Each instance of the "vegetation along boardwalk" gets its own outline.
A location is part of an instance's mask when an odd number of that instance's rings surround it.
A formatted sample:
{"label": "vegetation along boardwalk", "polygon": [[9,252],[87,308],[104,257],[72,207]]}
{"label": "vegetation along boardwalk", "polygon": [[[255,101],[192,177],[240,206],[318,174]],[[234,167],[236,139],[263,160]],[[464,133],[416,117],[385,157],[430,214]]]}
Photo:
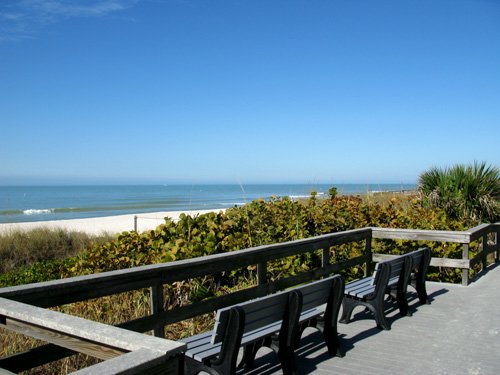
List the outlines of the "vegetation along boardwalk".
{"label": "vegetation along boardwalk", "polygon": [[[361,309],[355,311],[354,320],[348,324],[339,324],[339,330],[346,353],[344,358],[330,357],[319,333],[311,329],[305,331],[301,348],[298,353],[300,373],[332,374],[499,374],[500,361],[500,266],[493,267],[483,276],[466,287],[459,285],[431,282],[427,284],[431,305],[420,305],[415,293],[409,306],[414,316],[401,318],[395,309],[388,314],[391,325],[391,331],[377,330],[373,320]],[[273,356],[263,351],[261,357],[252,373],[280,373],[278,364],[270,365]]]}

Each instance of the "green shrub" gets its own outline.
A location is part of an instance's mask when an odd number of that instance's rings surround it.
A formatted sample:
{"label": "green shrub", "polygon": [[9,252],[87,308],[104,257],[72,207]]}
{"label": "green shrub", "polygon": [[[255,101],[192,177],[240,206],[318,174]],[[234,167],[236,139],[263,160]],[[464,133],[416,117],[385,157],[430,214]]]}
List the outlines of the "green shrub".
{"label": "green shrub", "polygon": [[59,229],[39,228],[27,231],[16,230],[0,235],[0,274],[11,272],[25,268],[39,261],[54,260],[61,260],[78,254],[95,244],[100,244],[109,240],[109,236],[92,236],[82,232],[70,231]]}

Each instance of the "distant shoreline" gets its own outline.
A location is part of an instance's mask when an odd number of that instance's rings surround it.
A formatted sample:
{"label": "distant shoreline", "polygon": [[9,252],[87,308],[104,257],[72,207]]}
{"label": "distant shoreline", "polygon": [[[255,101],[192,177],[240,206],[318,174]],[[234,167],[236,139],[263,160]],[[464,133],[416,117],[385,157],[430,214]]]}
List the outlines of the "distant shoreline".
{"label": "distant shoreline", "polygon": [[263,184],[261,185],[208,185],[130,186],[126,185],[108,186],[32,186],[0,187],[0,224],[69,220],[126,215],[136,215],[140,213],[175,212],[225,209],[246,204],[256,199],[270,199],[274,197],[288,197],[294,200],[308,199],[312,192],[317,192],[317,198],[327,198],[332,187],[336,187],[338,195],[362,195],[393,191],[407,191],[415,188],[415,184],[338,184],[334,185],[318,184],[293,184],[287,185]]}
{"label": "distant shoreline", "polygon": [[149,230],[153,230],[159,225],[165,222],[165,217],[169,217],[174,221],[178,220],[182,213],[193,216],[207,213],[225,211],[222,209],[210,209],[208,210],[199,210],[177,211],[146,213],[120,215],[90,218],[28,222],[4,223],[0,223],[0,234],[6,234],[13,231],[27,231],[39,228],[56,229],[61,229],[71,231],[78,231],[93,235],[109,234],[113,235],[121,232],[134,230],[135,222],[135,217],[137,217],[137,230],[139,233]]}

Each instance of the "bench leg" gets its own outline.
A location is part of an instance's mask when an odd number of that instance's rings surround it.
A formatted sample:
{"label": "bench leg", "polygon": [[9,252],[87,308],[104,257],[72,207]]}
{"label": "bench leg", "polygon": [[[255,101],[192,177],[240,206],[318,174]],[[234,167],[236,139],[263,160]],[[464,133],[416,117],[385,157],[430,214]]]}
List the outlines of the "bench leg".
{"label": "bench leg", "polygon": [[399,287],[395,286],[391,288],[388,288],[387,293],[390,293],[389,294],[391,301],[396,301],[401,316],[412,316],[412,314],[409,310],[408,301],[407,303],[406,293],[403,291],[398,291],[398,288]]}
{"label": "bench leg", "polygon": [[201,373],[199,372],[204,372],[213,375],[222,375],[226,374],[224,372],[220,372],[213,368],[203,363],[201,363],[189,357],[185,357],[184,362],[184,375],[195,375]]}
{"label": "bench leg", "polygon": [[404,316],[412,316],[411,312],[409,310],[408,303],[405,294],[401,293],[397,293],[396,299],[399,310],[401,315]]}
{"label": "bench leg", "polygon": [[342,323],[346,324],[351,321],[351,317],[353,310],[356,306],[361,305],[367,307],[373,314],[375,318],[376,322],[378,328],[386,330],[390,330],[390,326],[387,321],[385,317],[384,309],[384,305],[383,294],[381,298],[365,301],[356,300],[347,296],[345,296],[342,303],[343,307],[342,315],[340,321]]}
{"label": "bench leg", "polygon": [[345,352],[341,346],[340,342],[338,338],[338,333],[337,329],[336,324],[332,326],[332,325],[326,323],[324,318],[320,317],[317,322],[317,326],[316,326],[319,331],[323,333],[328,350],[329,354],[332,356],[343,357],[345,356]]}
{"label": "bench leg", "polygon": [[238,368],[243,368],[247,370],[252,368],[254,363],[255,357],[259,349],[264,346],[271,347],[271,339],[269,338],[258,340],[250,344],[244,345],[243,356],[239,364],[238,363]]}
{"label": "bench leg", "polygon": [[353,299],[348,296],[344,296],[342,303],[342,314],[340,320],[341,323],[348,324],[351,320],[351,316],[354,309],[354,308],[360,304],[360,301],[358,301]]}
{"label": "bench leg", "polygon": [[421,304],[430,304],[430,302],[426,291],[425,282],[426,281],[422,282],[419,280],[417,280],[416,283],[415,288],[417,292],[418,297]]}
{"label": "bench leg", "polygon": [[384,309],[383,300],[379,302],[380,301],[372,300],[373,304],[368,303],[367,306],[369,307],[375,318],[377,326],[377,328],[386,330],[390,330],[391,329],[385,317]]}
{"label": "bench leg", "polygon": [[287,347],[285,348],[281,348],[278,352],[278,357],[280,361],[282,369],[284,375],[294,375],[298,374],[297,366],[296,363],[295,354],[293,348]]}

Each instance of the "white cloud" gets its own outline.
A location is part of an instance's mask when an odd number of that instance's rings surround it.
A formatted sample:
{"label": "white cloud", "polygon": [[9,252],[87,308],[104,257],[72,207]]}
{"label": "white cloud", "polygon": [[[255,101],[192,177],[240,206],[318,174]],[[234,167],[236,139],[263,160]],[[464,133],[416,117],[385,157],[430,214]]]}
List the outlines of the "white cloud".
{"label": "white cloud", "polygon": [[2,0],[0,3],[0,41],[13,40],[28,38],[32,38],[44,28],[64,18],[85,17],[100,17],[132,7],[143,0]]}

